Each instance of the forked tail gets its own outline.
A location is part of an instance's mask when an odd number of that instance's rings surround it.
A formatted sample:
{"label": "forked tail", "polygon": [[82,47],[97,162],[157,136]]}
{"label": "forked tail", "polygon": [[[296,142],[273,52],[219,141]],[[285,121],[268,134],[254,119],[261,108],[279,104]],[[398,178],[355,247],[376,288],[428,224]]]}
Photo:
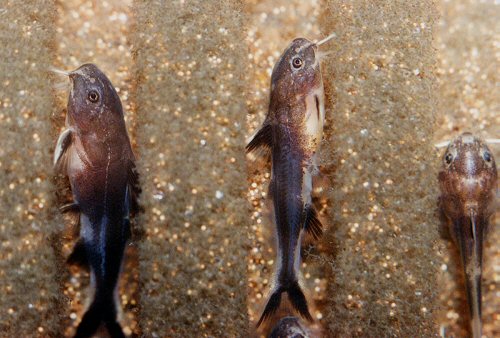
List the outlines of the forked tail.
{"label": "forked tail", "polygon": [[111,338],[125,338],[125,336],[120,325],[116,319],[116,308],[114,302],[113,297],[96,297],[91,305],[84,315],[76,331],[75,338],[84,338],[91,337],[98,329],[102,322],[105,326]]}
{"label": "forked tail", "polygon": [[293,307],[302,317],[311,322],[314,321],[309,311],[306,298],[297,281],[293,281],[290,285],[286,286],[280,285],[272,294],[257,324],[257,328],[265,321],[273,315],[278,309],[280,305],[281,301],[281,297],[282,293],[286,292]]}

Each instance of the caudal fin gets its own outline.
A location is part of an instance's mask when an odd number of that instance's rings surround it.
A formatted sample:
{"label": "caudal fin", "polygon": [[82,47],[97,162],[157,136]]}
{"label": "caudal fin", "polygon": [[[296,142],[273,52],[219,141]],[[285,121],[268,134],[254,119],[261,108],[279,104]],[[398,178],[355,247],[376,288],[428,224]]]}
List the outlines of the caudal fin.
{"label": "caudal fin", "polygon": [[114,303],[111,298],[109,302],[98,301],[96,298],[84,315],[76,331],[75,338],[84,338],[91,337],[98,329],[101,324],[104,324],[111,338],[125,338],[125,335],[116,319],[116,311]]}
{"label": "caudal fin", "polygon": [[273,292],[258,322],[257,327],[263,322],[270,318],[278,309],[280,305],[281,301],[281,293],[286,292],[293,307],[302,317],[311,322],[314,321],[309,311],[306,298],[297,281],[294,282],[288,286],[280,286],[277,290]]}

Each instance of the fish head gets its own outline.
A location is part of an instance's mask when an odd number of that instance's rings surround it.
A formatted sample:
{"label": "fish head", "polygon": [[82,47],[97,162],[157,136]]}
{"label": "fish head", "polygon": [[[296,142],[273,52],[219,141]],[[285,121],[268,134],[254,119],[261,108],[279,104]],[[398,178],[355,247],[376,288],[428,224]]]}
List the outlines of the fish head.
{"label": "fish head", "polygon": [[68,74],[71,82],[71,89],[68,104],[68,114],[69,118],[78,129],[82,130],[89,129],[93,129],[103,124],[108,125],[123,119],[123,114],[121,102],[117,93],[111,82],[96,65],[88,63],[81,66]]}
{"label": "fish head", "polygon": [[318,54],[318,46],[309,40],[304,38],[297,38],[287,47],[276,64],[273,70],[271,80],[271,100],[282,102],[292,102],[305,96],[312,91],[319,87],[322,87],[322,83],[320,67],[320,62]]}
{"label": "fish head", "polygon": [[444,198],[444,204],[445,212],[452,217],[458,217],[461,215],[467,215],[472,211],[479,213],[485,212],[489,213],[493,205],[497,183],[497,171],[495,161],[492,153],[484,141],[470,133],[463,133],[452,141],[448,146],[442,160],[442,169],[439,175],[440,185]]}

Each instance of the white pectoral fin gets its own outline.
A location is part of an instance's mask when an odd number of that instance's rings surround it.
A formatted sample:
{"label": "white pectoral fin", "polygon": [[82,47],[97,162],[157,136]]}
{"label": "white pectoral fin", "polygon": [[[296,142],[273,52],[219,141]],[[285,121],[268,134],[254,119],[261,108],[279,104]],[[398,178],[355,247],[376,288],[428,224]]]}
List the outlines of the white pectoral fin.
{"label": "white pectoral fin", "polygon": [[53,164],[56,169],[61,167],[61,163],[64,162],[65,155],[72,142],[73,137],[72,132],[73,134],[73,130],[69,128],[69,129],[64,130],[60,135],[58,139],[54,153],[54,155]]}

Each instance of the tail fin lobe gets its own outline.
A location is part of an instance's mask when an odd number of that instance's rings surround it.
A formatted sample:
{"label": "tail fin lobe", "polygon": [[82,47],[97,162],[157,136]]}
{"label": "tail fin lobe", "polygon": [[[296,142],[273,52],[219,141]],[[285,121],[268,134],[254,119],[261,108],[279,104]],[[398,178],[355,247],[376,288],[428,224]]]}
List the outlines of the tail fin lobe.
{"label": "tail fin lobe", "polygon": [[102,301],[96,298],[84,315],[76,331],[75,338],[83,338],[92,337],[98,329],[102,322],[104,324],[111,338],[125,338],[125,335],[116,319],[116,311],[114,302],[112,300],[108,301]]}
{"label": "tail fin lobe", "polygon": [[257,324],[257,328],[265,321],[271,317],[278,309],[280,305],[281,301],[281,293],[286,292],[291,303],[294,309],[304,318],[310,322],[314,321],[313,320],[308,308],[307,300],[303,292],[298,283],[298,281],[294,281],[288,286],[281,286],[272,293],[268,302]]}
{"label": "tail fin lobe", "polygon": [[313,319],[309,311],[306,297],[305,296],[297,281],[289,287],[288,292],[289,299],[292,305],[297,312],[304,318],[310,322],[313,322]]}

